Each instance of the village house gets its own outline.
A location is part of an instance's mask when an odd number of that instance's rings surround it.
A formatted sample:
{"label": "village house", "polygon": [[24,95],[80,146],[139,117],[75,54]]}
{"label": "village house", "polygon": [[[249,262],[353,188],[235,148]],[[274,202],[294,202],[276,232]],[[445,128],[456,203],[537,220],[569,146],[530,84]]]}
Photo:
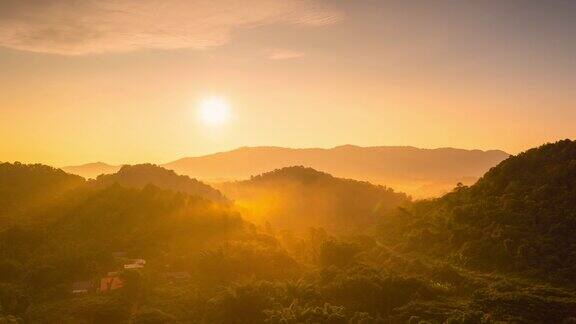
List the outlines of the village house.
{"label": "village house", "polygon": [[111,272],[105,277],[101,278],[99,287],[99,291],[102,292],[106,292],[114,290],[123,287],[123,282],[122,280],[116,272]]}
{"label": "village house", "polygon": [[124,269],[130,270],[134,269],[138,269],[143,268],[146,263],[147,262],[143,259],[131,259],[126,261],[128,262],[125,264],[124,265]]}

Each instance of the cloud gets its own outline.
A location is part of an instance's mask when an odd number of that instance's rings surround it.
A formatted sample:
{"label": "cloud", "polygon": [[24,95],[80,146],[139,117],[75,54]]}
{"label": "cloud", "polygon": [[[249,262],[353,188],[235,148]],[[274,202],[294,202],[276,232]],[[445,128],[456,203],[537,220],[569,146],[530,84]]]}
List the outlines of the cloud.
{"label": "cloud", "polygon": [[266,57],[271,60],[284,60],[301,58],[301,57],[305,56],[305,53],[298,51],[291,50],[285,49],[271,49],[266,52]]}
{"label": "cloud", "polygon": [[27,51],[74,55],[109,52],[122,52],[143,49],[177,49],[181,48],[204,49],[225,44],[235,30],[275,24],[282,24],[306,26],[321,26],[335,23],[343,17],[341,13],[320,0],[112,0],[0,0],[0,46]]}

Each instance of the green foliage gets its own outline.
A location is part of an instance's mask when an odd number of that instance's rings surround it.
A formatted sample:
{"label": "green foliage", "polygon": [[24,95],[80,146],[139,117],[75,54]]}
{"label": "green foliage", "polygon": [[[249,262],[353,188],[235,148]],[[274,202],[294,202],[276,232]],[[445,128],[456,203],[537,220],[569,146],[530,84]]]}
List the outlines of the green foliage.
{"label": "green foliage", "polygon": [[366,312],[372,314],[389,315],[393,309],[401,306],[416,298],[432,298],[437,292],[425,282],[413,277],[401,277],[385,273],[377,269],[361,266],[346,270],[327,269],[322,272],[322,277],[321,296],[330,302],[337,305],[342,305],[349,309]]}
{"label": "green foliage", "polygon": [[560,323],[570,318],[576,311],[576,301],[573,296],[547,296],[540,293],[528,290],[519,291],[501,292],[490,290],[481,291],[474,297],[474,305],[479,309],[485,312],[490,312],[495,316],[512,321],[538,323],[549,322]]}
{"label": "green foliage", "polygon": [[203,278],[203,282],[213,284],[228,284],[233,281],[248,278],[263,279],[268,280],[293,278],[301,273],[300,265],[273,241],[262,240],[262,236],[253,236],[244,239],[229,241],[215,249],[211,249],[202,251],[199,258],[194,261],[193,271]]}
{"label": "green foliage", "polygon": [[69,190],[76,188],[84,183],[84,179],[78,176],[68,174],[61,170],[47,166],[38,164],[29,165],[17,163],[0,163],[0,229],[4,222],[16,220],[28,211],[43,207],[43,204],[51,203],[60,197]]}
{"label": "green foliage", "polygon": [[0,316],[0,324],[19,324],[24,323],[22,319],[11,315],[7,315],[9,316]]}
{"label": "green foliage", "polygon": [[269,283],[261,282],[263,283],[239,285],[231,287],[221,293],[209,301],[209,306],[207,314],[208,322],[219,323],[262,323],[265,318],[264,310],[273,306],[274,302],[273,298],[274,294],[273,291],[275,287]]}
{"label": "green foliage", "polygon": [[152,164],[142,164],[138,165],[124,165],[117,173],[101,175],[94,180],[90,182],[91,185],[102,188],[115,184],[119,184],[126,187],[143,188],[150,184],[165,190],[170,190],[204,198],[221,203],[227,203],[227,199],[217,190],[197,180],[187,176],[179,175],[174,172]]}
{"label": "green foliage", "polygon": [[[262,229],[245,221],[235,207],[217,191],[197,181],[151,165],[124,167],[118,174],[100,177],[90,182],[55,169],[38,165],[0,164],[0,225],[0,323],[341,323],[364,324],[389,323],[572,323],[576,312],[576,294],[573,289],[576,266],[576,202],[576,142],[564,141],[525,152],[498,165],[472,187],[460,186],[440,199],[410,203],[405,195],[366,183],[341,179],[303,167],[280,169],[236,185],[257,187],[264,193],[287,200],[277,215],[298,227],[293,231],[277,232],[272,225]],[[124,284],[113,291],[95,291],[104,276],[118,276]],[[146,259],[145,267],[135,270],[124,270],[130,259]],[[72,292],[72,285],[85,282],[92,283],[86,293]],[[381,215],[382,220],[377,229],[370,226]]]}
{"label": "green foliage", "polygon": [[132,319],[132,323],[137,324],[155,324],[172,323],[177,320],[173,316],[166,313],[160,310],[156,309],[143,309],[134,315]]}
{"label": "green foliage", "polygon": [[391,244],[399,243],[402,250],[417,250],[438,255],[450,256],[452,261],[468,267],[484,270],[497,270],[505,272],[519,272],[538,278],[575,283],[573,275],[576,271],[576,238],[573,234],[576,228],[576,142],[566,140],[533,149],[508,159],[491,170],[472,187],[458,187],[452,192],[439,199],[415,203],[407,209],[398,210],[384,218],[381,225],[384,240]]}
{"label": "green foliage", "polygon": [[339,267],[346,267],[354,263],[354,258],[359,252],[359,247],[353,244],[345,242],[339,242],[330,240],[322,243],[320,250],[320,264],[324,267],[334,266]]}
{"label": "green foliage", "polygon": [[297,303],[293,303],[289,307],[276,310],[267,311],[265,323],[278,324],[315,323],[338,324],[343,324],[347,323],[343,307],[339,306],[333,306],[326,302],[323,306],[307,307],[298,305]]}

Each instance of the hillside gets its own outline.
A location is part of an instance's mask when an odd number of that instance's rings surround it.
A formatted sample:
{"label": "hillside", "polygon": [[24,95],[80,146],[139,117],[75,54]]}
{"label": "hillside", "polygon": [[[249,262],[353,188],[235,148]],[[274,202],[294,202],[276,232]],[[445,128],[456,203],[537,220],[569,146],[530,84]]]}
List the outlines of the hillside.
{"label": "hillside", "polygon": [[191,195],[196,195],[218,202],[226,202],[227,200],[219,191],[197,180],[187,176],[179,175],[172,171],[150,164],[132,165],[124,165],[119,171],[113,174],[101,175],[90,182],[91,186],[106,187],[116,183],[125,187],[144,188],[147,184],[152,184],[162,189],[185,193]]}
{"label": "hillside", "polygon": [[[6,223],[0,230],[0,321],[23,323],[294,323],[572,323],[576,312],[574,241],[576,154],[576,142],[564,141],[536,148],[502,162],[471,187],[461,186],[439,199],[411,202],[406,195],[370,183],[340,178],[306,167],[286,167],[241,181],[226,183],[221,188],[235,200],[235,204],[202,198],[215,193],[197,181],[153,165],[126,166],[116,173],[88,181],[41,165],[5,165],[2,174],[6,190],[0,192],[0,199],[14,205],[27,204],[23,197],[34,196],[41,207],[25,210],[37,221]],[[62,188],[59,183],[68,184],[54,196],[48,188]],[[249,220],[263,224],[267,222],[272,226],[254,226]]]}
{"label": "hillside", "polygon": [[[39,188],[60,188],[65,179],[77,180],[80,186],[41,209],[29,210],[35,217],[36,223],[15,222],[0,229],[0,322],[15,323],[132,323],[159,322],[155,314],[149,315],[150,305],[164,309],[167,300],[172,300],[168,307],[185,318],[194,314],[188,309],[190,300],[202,305],[194,291],[174,285],[170,276],[180,276],[178,284],[187,283],[190,277],[195,277],[194,285],[213,295],[216,288],[245,278],[276,279],[289,277],[298,271],[298,265],[278,245],[274,238],[261,236],[227,204],[222,204],[180,191],[164,190],[149,184],[140,189],[119,185],[119,181],[133,187],[132,177],[143,176],[143,181],[156,181],[150,174],[174,174],[170,171],[150,166],[137,166],[126,168],[115,177],[105,177],[100,185],[86,184],[83,179],[45,165],[2,165],[1,179],[12,188],[17,195],[5,190],[0,191],[0,199],[15,203],[24,201],[19,197],[39,196],[38,202],[50,200],[54,194]],[[174,186],[185,189],[198,184],[183,176]],[[106,284],[100,284],[112,278],[120,284],[106,291]],[[151,319],[139,321],[130,320],[131,315]],[[87,292],[73,293],[76,286],[81,286]],[[134,262],[140,262],[137,269],[127,270],[127,265],[134,266]],[[135,315],[138,304],[147,304]],[[160,179],[159,184],[171,184]]]}
{"label": "hillside", "polygon": [[337,178],[329,174],[300,166],[283,168],[256,176],[248,180],[223,184],[220,188],[229,197],[235,200],[237,205],[243,208],[245,217],[258,223],[268,222],[279,229],[306,229],[311,226],[322,227],[333,230],[351,230],[361,228],[372,224],[382,213],[408,202],[409,198],[405,194],[395,192],[391,189],[381,186],[376,186],[366,182]]}
{"label": "hillside", "polygon": [[101,162],[97,162],[76,166],[71,166],[61,167],[64,171],[71,174],[75,174],[83,177],[87,179],[93,179],[100,175],[105,174],[109,174],[114,173],[120,170],[121,166],[115,166],[111,165]]}
{"label": "hillside", "polygon": [[451,260],[467,267],[484,270],[512,271],[533,277],[576,284],[573,275],[576,271],[576,238],[574,234],[576,228],[576,141],[565,140],[552,144],[547,144],[507,159],[491,170],[474,185],[470,187],[463,186],[439,199],[415,203],[410,208],[399,211],[395,215],[384,219],[382,227],[382,239],[395,244],[399,242],[405,251],[416,249],[439,255],[447,255]]}
{"label": "hillside", "polygon": [[281,168],[296,165],[301,165],[324,171],[339,177],[356,179],[384,185],[409,193],[417,197],[436,196],[449,191],[459,182],[471,184],[489,169],[508,157],[507,153],[500,151],[463,150],[450,148],[430,149],[422,149],[411,147],[362,147],[348,145],[329,149],[295,149],[276,147],[248,147],[206,156],[185,158],[163,165],[163,166],[180,174],[185,174],[209,181],[242,180],[254,175]]}
{"label": "hillside", "polygon": [[30,209],[34,208],[53,201],[61,196],[67,191],[80,186],[84,183],[84,179],[78,176],[65,173],[64,171],[40,164],[29,165],[18,163],[0,163],[0,218],[4,220],[7,218],[19,215]]}

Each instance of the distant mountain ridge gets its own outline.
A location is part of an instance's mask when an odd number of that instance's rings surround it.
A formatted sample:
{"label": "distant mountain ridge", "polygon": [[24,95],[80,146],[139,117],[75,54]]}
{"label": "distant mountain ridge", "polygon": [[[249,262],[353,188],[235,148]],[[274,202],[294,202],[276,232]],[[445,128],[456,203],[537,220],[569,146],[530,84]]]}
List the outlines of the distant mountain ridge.
{"label": "distant mountain ridge", "polygon": [[108,174],[115,173],[120,170],[121,166],[117,166],[111,165],[101,162],[97,162],[91,163],[75,166],[71,166],[63,167],[61,169],[68,173],[79,175],[87,179],[93,179],[102,174]]}
{"label": "distant mountain ridge", "polygon": [[[204,156],[183,158],[161,166],[181,174],[212,182],[248,179],[252,176],[273,170],[296,165],[300,165],[327,172],[337,177],[350,178],[386,185],[419,197],[437,196],[449,191],[459,182],[470,185],[491,168],[508,157],[509,153],[499,150],[480,151],[450,148],[424,149],[407,146],[391,146],[363,147],[351,145],[344,145],[329,149],[315,148],[298,149],[278,147],[244,147],[229,151]],[[120,167],[103,164],[90,164],[82,166],[62,168],[68,172],[87,177],[93,177],[99,173],[115,173]]]}
{"label": "distant mountain ridge", "polygon": [[[278,147],[246,147],[227,152],[223,152],[205,156],[185,158],[162,165],[181,174],[186,174],[210,181],[248,179],[250,176],[293,165],[302,165],[327,172],[335,176],[367,181],[388,186],[418,196],[434,196],[448,191],[459,182],[471,184],[488,170],[510,156],[506,152],[495,150],[488,151],[447,148],[431,149],[421,149],[413,147],[384,146],[378,147],[363,147],[347,145],[328,149],[294,149]],[[419,192],[420,188],[430,187],[424,192]]]}

